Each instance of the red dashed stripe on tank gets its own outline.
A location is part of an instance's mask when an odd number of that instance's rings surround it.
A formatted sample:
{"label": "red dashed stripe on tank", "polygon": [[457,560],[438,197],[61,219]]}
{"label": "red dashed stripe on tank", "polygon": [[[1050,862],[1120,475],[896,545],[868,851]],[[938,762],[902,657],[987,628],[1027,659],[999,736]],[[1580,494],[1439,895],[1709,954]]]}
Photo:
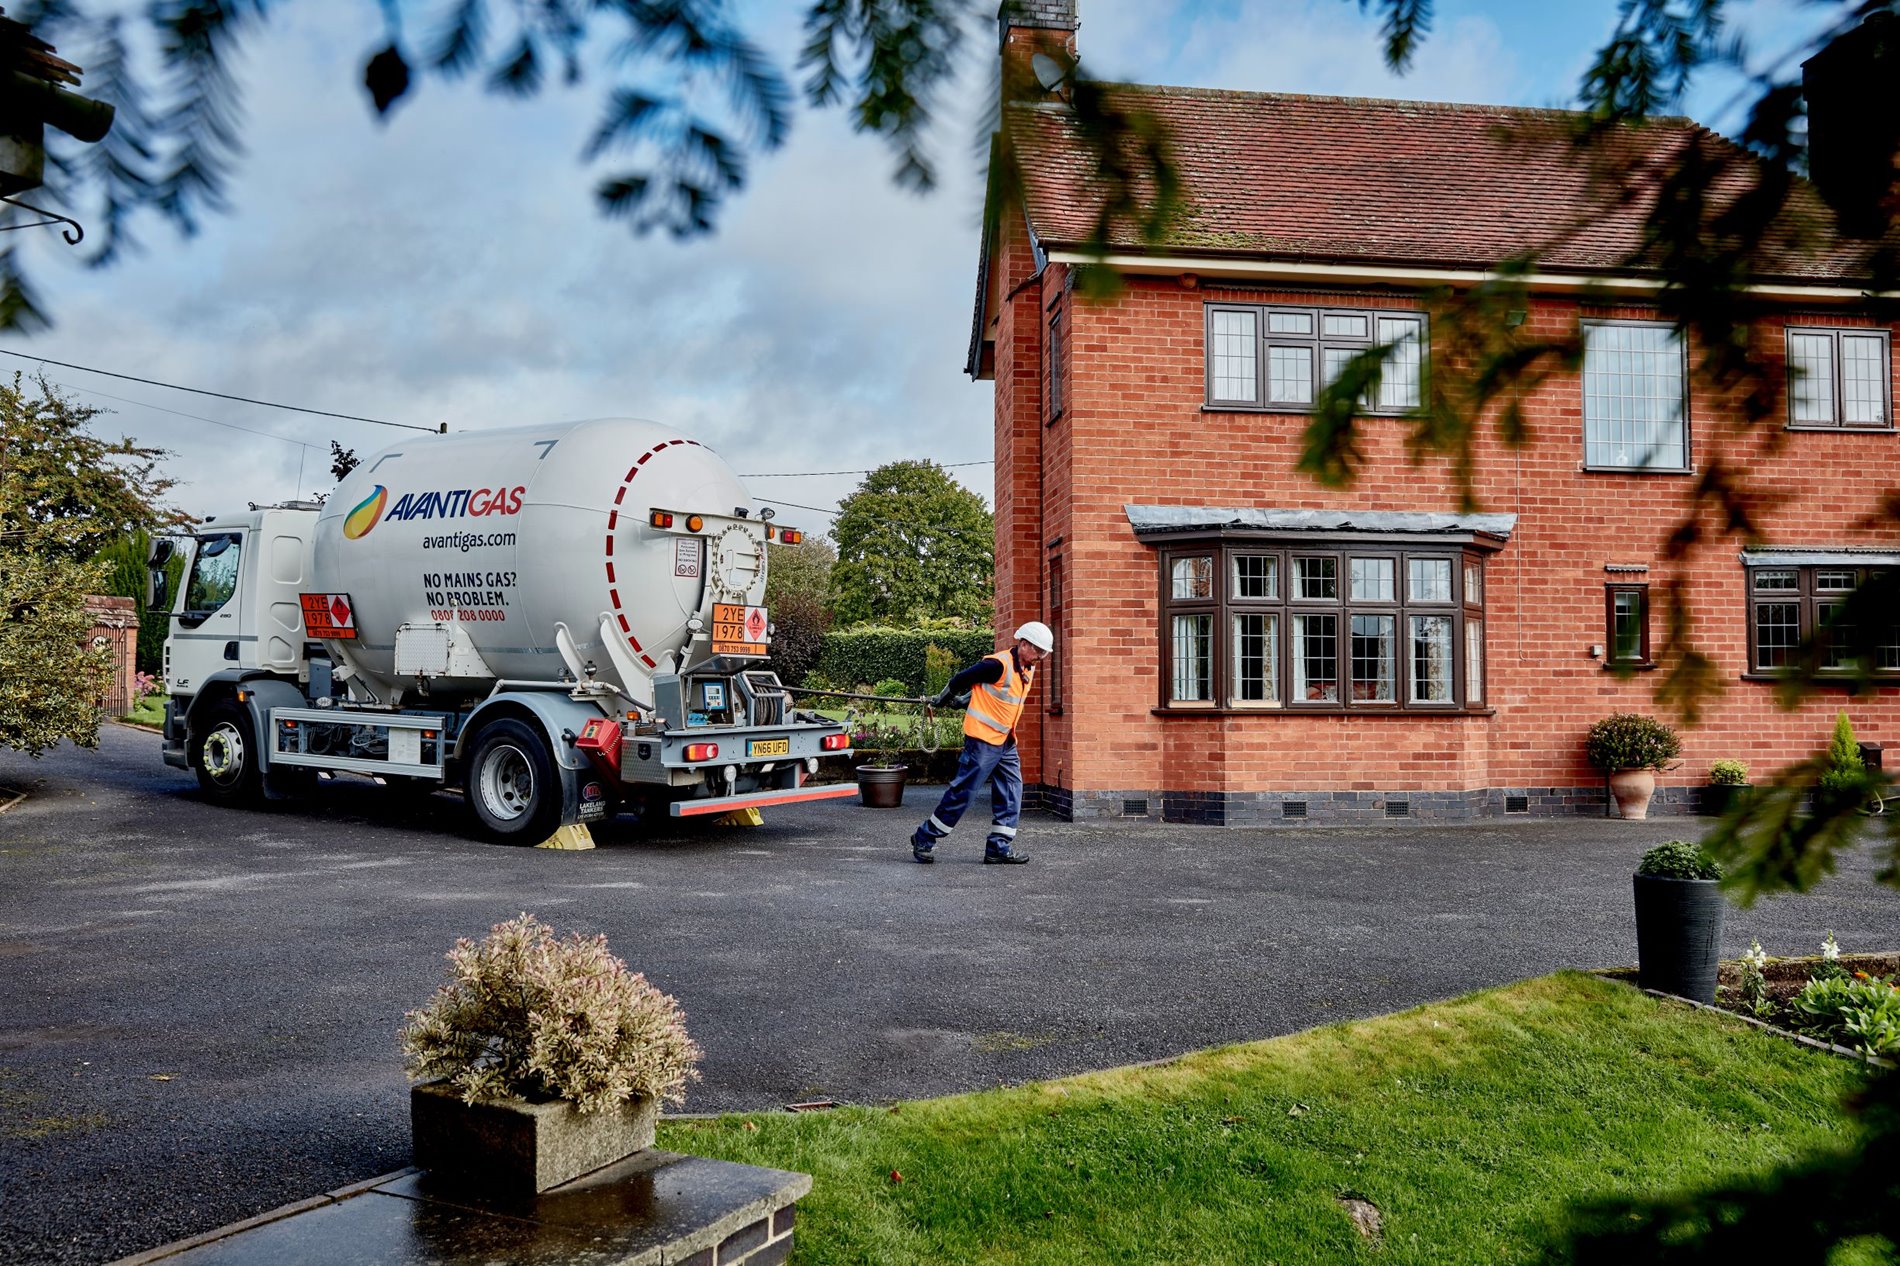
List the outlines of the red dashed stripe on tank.
{"label": "red dashed stripe on tank", "polygon": [[703,447],[697,440],[673,439],[659,443],[641,455],[629,469],[613,499],[615,509],[609,511],[604,551],[606,576],[615,617],[631,648],[648,668],[658,667],[656,661],[646,653],[632,632],[628,617],[623,609],[616,582],[613,559],[614,549],[614,535],[618,522],[619,508],[623,503],[630,485],[653,456],[670,447],[684,445]]}

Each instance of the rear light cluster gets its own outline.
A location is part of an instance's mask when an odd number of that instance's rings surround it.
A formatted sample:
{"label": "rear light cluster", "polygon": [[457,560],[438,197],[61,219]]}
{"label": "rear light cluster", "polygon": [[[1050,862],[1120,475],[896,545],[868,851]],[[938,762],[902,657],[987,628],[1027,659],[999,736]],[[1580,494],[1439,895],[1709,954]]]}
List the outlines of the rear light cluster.
{"label": "rear light cluster", "polygon": [[837,734],[824,737],[821,741],[821,750],[832,751],[842,750],[850,747],[850,741],[848,736],[844,734]]}
{"label": "rear light cluster", "polygon": [[697,743],[687,745],[683,750],[683,759],[689,762],[709,761],[717,758],[719,751],[718,745],[714,743]]}
{"label": "rear light cluster", "polygon": [[[706,522],[703,516],[695,514],[685,516],[683,522],[673,512],[654,509],[649,514],[649,525],[655,529],[670,530],[680,521],[685,530],[694,533],[700,533],[706,529]],[[802,543],[804,533],[794,528],[782,528],[767,522],[765,539],[791,545]]]}

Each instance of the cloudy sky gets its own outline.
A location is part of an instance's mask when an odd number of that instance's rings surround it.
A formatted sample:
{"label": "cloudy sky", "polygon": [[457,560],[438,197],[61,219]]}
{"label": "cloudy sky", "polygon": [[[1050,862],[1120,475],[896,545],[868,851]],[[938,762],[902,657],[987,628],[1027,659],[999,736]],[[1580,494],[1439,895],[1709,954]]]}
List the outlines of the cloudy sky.
{"label": "cloudy sky", "polygon": [[[383,41],[374,0],[286,3],[240,58],[248,152],[230,188],[231,211],[184,241],[156,221],[142,226],[143,252],[105,270],[79,270],[53,232],[21,232],[27,267],[57,323],[49,333],[0,336],[9,351],[249,397],[458,431],[617,414],[662,420],[713,446],[744,476],[866,468],[899,458],[932,458],[989,499],[992,386],[964,378],[981,195],[972,124],[995,49],[993,24],[972,32],[967,70],[937,130],[943,187],[923,198],[893,188],[889,153],[830,113],[800,109],[788,145],[755,161],[750,186],[727,207],[714,236],[686,243],[632,233],[595,212],[591,191],[600,174],[577,158],[599,111],[600,78],[519,103],[431,78],[382,125],[358,88],[362,63]],[[1096,74],[1148,83],[1532,105],[1567,104],[1589,55],[1615,23],[1615,0],[1438,0],[1435,29],[1407,77],[1382,69],[1376,24],[1348,0],[1081,0],[1081,52]],[[48,366],[48,377],[115,413],[101,427],[169,448],[181,506],[196,514],[326,490],[329,439],[368,455],[403,434],[367,424],[298,416]],[[1796,0],[1756,0],[1735,10],[1768,62],[1811,17]],[[746,27],[790,68],[804,0],[736,3]],[[858,476],[749,478],[754,496],[829,510]],[[1712,83],[1690,101],[1691,114],[1733,132],[1732,84]],[[828,516],[786,507],[780,520],[823,529]],[[8,355],[0,369],[34,364]]]}

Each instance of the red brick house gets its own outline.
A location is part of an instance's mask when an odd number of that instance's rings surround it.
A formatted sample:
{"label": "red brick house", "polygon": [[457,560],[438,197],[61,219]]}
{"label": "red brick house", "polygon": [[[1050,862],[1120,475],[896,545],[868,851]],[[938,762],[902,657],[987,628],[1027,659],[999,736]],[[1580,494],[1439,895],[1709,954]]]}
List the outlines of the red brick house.
{"label": "red brick house", "polygon": [[[1663,646],[1661,587],[1678,579],[1725,689],[1685,738],[1682,765],[1662,777],[1654,812],[1687,811],[1713,759],[1741,758],[1760,776],[1819,749],[1843,706],[1865,741],[1900,736],[1900,689],[1829,693],[1790,713],[1776,706],[1773,677],[1794,646],[1870,568],[1900,566],[1900,533],[1862,522],[1900,482],[1891,327],[1871,321],[1843,252],[1796,258],[1752,287],[1765,312],[1752,337],[1805,370],[1770,424],[1743,425],[1738,405],[1701,386],[1681,338],[1656,316],[1654,274],[1631,268],[1641,208],[1595,217],[1578,233],[1556,231],[1592,198],[1588,175],[1564,147],[1507,144],[1498,126],[1553,116],[1510,108],[1153,87],[1130,90],[1168,123],[1186,184],[1187,212],[1161,247],[1127,234],[1110,243],[1124,285],[1112,299],[1089,300],[1073,284],[1095,217],[1060,93],[1006,107],[1003,124],[1025,161],[1024,206],[995,217],[982,247],[969,373],[995,382],[998,627],[1043,617],[1057,629],[1061,648],[1022,736],[1030,798],[1065,816],[1241,823],[1606,811],[1603,779],[1582,757],[1587,726],[1615,710],[1656,713],[1650,648]],[[1435,349],[1420,295],[1481,279],[1499,260],[1561,235],[1539,258],[1523,323],[1531,332],[1584,331],[1585,361],[1522,398],[1535,441],[1507,449],[1489,428],[1478,455],[1479,514],[1457,514],[1457,482],[1442,460],[1411,461],[1403,442]],[[1395,345],[1362,435],[1369,461],[1354,487],[1330,491],[1294,469],[1316,384],[1360,349]],[[1716,457],[1767,478],[1784,499],[1763,516],[1776,549],[1745,553],[1731,536],[1669,564],[1663,548],[1695,478]],[[1076,38],[1074,0],[1035,0],[1002,24],[1005,61]],[[1661,147],[1710,134],[1683,119],[1648,128],[1635,143]],[[1900,636],[1881,655],[1900,688]]]}

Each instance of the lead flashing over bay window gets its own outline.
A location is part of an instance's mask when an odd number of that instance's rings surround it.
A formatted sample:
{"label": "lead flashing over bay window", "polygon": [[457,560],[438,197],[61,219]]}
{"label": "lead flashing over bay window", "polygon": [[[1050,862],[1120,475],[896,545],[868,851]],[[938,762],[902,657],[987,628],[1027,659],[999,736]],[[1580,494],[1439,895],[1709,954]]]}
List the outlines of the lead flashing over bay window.
{"label": "lead flashing over bay window", "polygon": [[1793,546],[1766,546],[1742,551],[1738,558],[1744,566],[1754,568],[1811,566],[1858,567],[1887,567],[1900,566],[1900,551],[1870,547],[1849,547],[1830,549]]}
{"label": "lead flashing over bay window", "polygon": [[1199,532],[1241,531],[1297,535],[1312,533],[1386,534],[1427,536],[1500,549],[1514,531],[1518,515],[1511,513],[1458,514],[1429,512],[1352,510],[1342,511],[1249,507],[1234,508],[1124,504],[1124,512],[1137,536],[1144,537]]}

